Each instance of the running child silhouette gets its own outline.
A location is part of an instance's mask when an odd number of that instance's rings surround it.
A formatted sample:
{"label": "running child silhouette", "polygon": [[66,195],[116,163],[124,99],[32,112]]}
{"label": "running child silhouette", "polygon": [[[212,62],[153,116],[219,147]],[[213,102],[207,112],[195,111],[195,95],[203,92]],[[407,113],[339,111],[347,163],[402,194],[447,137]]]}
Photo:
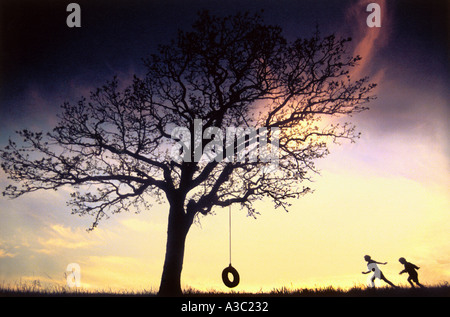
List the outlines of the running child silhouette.
{"label": "running child silhouette", "polygon": [[367,265],[368,271],[366,272],[362,272],[362,274],[367,274],[371,272],[375,272],[374,273],[370,279],[372,288],[373,287],[375,287],[375,278],[378,278],[384,281],[393,287],[396,287],[393,283],[386,279],[386,278],[382,272],[378,267],[377,264],[385,265],[388,263],[386,262],[382,263],[374,260],[368,255],[363,256],[366,262],[367,260]]}
{"label": "running child silhouette", "polygon": [[417,270],[420,268],[409,262],[407,262],[405,258],[401,257],[400,259],[399,257],[399,262],[404,265],[405,269],[400,272],[399,274],[408,273],[409,276],[407,280],[410,284],[412,288],[416,288],[412,282],[414,282],[421,287],[425,287],[423,285],[419,283]]}

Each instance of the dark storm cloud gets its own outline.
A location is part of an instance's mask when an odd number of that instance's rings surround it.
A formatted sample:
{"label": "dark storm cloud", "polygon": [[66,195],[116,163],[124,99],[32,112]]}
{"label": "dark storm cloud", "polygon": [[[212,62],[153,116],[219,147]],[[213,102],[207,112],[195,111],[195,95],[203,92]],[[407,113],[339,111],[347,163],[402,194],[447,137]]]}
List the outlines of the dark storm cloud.
{"label": "dark storm cloud", "polygon": [[[390,138],[403,135],[412,142],[440,142],[448,132],[447,124],[450,113],[449,94],[450,80],[448,72],[449,67],[448,50],[448,23],[447,19],[448,5],[442,1],[378,1],[382,6],[383,27],[370,30],[361,23],[349,31],[354,37],[357,46],[356,53],[363,56],[358,75],[368,75],[378,84],[377,93],[378,99],[370,104],[370,111],[362,114],[356,118],[357,126],[363,131],[379,138]],[[359,12],[361,7],[372,1],[362,0],[349,7],[350,17],[354,19],[354,12]],[[351,19],[347,18],[347,23],[351,24]]]}
{"label": "dark storm cloud", "polygon": [[[156,51],[157,45],[167,42],[176,37],[177,30],[189,28],[199,11],[207,9],[216,14],[231,14],[241,11],[259,12],[264,9],[263,15],[268,23],[283,25],[287,34],[309,35],[319,23],[327,33],[332,31],[345,9],[341,1],[292,1],[288,0],[274,1],[229,0],[225,1],[197,0],[186,1],[182,0],[156,1],[124,0],[116,1],[96,0],[62,1],[40,0],[2,0],[0,5],[0,121],[2,128],[0,138],[2,142],[16,129],[33,126],[43,129],[53,121],[60,104],[67,100],[75,100],[104,83],[115,75],[125,74],[128,78],[134,73],[143,73],[141,59]],[[66,24],[67,13],[66,8],[70,2],[77,2],[81,8],[81,28],[69,28]]]}
{"label": "dark storm cloud", "polygon": [[[183,19],[180,11],[172,10],[171,5],[164,2],[159,3],[136,1],[78,1],[81,7],[82,28],[69,28],[66,24],[66,5],[72,1],[53,1],[7,0],[0,3],[0,85],[0,121],[10,128],[8,132],[13,131],[13,125],[22,128],[42,120],[43,113],[47,112],[50,116],[54,116],[62,102],[81,97],[80,93],[89,94],[87,87],[93,90],[115,75],[136,69],[142,57],[155,50],[157,44],[175,35],[177,28],[182,26]],[[5,131],[0,137],[4,138]]]}
{"label": "dark storm cloud", "polygon": [[[365,20],[368,15],[365,11],[366,1],[348,1],[236,0],[220,1],[194,0],[144,1],[134,0],[108,1],[104,0],[76,1],[81,7],[81,28],[69,28],[66,24],[66,5],[73,1],[27,0],[3,0],[0,4],[0,102],[1,143],[15,129],[31,125],[50,128],[56,113],[60,104],[66,100],[75,100],[104,83],[114,75],[123,75],[119,79],[125,80],[135,73],[143,73],[141,59],[156,50],[157,44],[166,43],[177,35],[177,30],[189,28],[200,10],[207,9],[216,14],[231,14],[240,11],[257,12],[264,9],[262,14],[267,23],[282,25],[287,37],[309,36],[318,24],[323,35],[335,32],[345,36],[355,36],[355,27],[366,33]],[[383,85],[409,87],[433,93],[443,94],[447,89],[448,50],[445,44],[447,39],[446,4],[442,1],[388,1],[381,15],[392,20],[378,31],[381,35],[388,33],[383,42],[373,42],[373,53],[363,56],[366,67],[361,75],[371,75],[375,80],[382,79],[379,83],[381,94]],[[389,127],[404,126],[404,122],[399,121],[399,113],[406,111],[414,112],[406,99],[401,104],[396,100],[384,99],[380,97],[374,105],[368,117],[373,123],[380,122]],[[354,45],[363,44],[364,34],[354,37]],[[351,9],[355,12],[349,20],[348,13]]]}

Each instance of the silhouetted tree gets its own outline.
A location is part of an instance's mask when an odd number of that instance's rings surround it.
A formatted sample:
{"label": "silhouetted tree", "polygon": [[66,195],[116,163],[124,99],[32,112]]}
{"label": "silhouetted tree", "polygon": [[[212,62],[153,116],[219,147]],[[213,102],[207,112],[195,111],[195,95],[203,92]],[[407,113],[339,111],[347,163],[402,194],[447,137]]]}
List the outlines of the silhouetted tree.
{"label": "silhouetted tree", "polygon": [[[89,99],[83,98],[76,104],[64,103],[57,126],[48,134],[26,130],[18,132],[23,141],[19,144],[12,141],[1,151],[2,167],[10,179],[20,184],[8,186],[2,194],[12,198],[43,189],[57,189],[64,186],[71,186],[76,189],[71,195],[72,213],[93,216],[92,230],[109,213],[116,213],[134,206],[140,209],[150,207],[152,202],[167,201],[170,206],[165,260],[159,293],[163,295],[181,295],[180,281],[186,236],[197,214],[208,215],[215,206],[223,207],[240,203],[252,216],[257,213],[251,203],[265,197],[271,199],[276,207],[289,207],[288,200],[305,194],[310,189],[301,184],[315,168],[313,161],[328,154],[327,142],[344,138],[353,141],[358,137],[353,125],[320,124],[320,119],[353,114],[367,109],[364,105],[372,99],[371,90],[376,85],[368,83],[367,78],[352,80],[349,73],[361,57],[350,56],[346,51],[348,39],[338,39],[333,35],[322,38],[318,31],[309,39],[285,40],[279,27],[264,24],[260,15],[242,14],[221,18],[202,11],[190,32],[180,31],[176,40],[159,47],[158,52],[143,61],[148,73],[142,78],[135,77],[126,89],[120,89],[116,78],[92,93]],[[266,139],[269,144],[278,140],[276,171],[267,169],[270,163],[258,156],[256,160],[249,159],[250,151],[246,152],[244,159],[236,159],[239,147],[246,146],[255,138],[259,141]],[[218,143],[207,150],[208,142],[198,143],[198,138],[192,137],[185,147],[177,145],[183,137],[182,132],[177,140],[172,136],[175,128],[182,127],[194,135],[195,119],[201,119],[201,134],[211,130],[209,138],[220,133],[209,128],[215,127],[222,131],[223,148]],[[266,128],[266,135],[249,135],[226,140],[226,127]],[[198,152],[208,152],[211,159],[198,160]],[[180,155],[173,155],[174,147]],[[226,152],[228,159],[222,159]]]}

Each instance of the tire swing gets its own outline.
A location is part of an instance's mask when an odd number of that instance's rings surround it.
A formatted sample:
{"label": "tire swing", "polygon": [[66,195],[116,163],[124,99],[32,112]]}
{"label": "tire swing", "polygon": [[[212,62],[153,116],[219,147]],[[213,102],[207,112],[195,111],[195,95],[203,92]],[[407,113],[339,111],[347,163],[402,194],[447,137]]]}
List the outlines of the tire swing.
{"label": "tire swing", "polygon": [[[240,282],[240,278],[239,274],[236,269],[232,266],[231,261],[231,204],[229,207],[229,248],[230,262],[229,266],[224,269],[222,273],[222,278],[223,282],[227,287],[232,288],[236,287],[239,283]],[[233,280],[229,280],[229,274],[233,275]]]}
{"label": "tire swing", "polygon": [[[235,287],[239,284],[240,280],[239,274],[235,268],[231,264],[223,270],[222,275],[222,279],[225,285],[230,288],[234,288]],[[230,282],[229,275],[230,273],[233,277],[233,280],[231,281]]]}

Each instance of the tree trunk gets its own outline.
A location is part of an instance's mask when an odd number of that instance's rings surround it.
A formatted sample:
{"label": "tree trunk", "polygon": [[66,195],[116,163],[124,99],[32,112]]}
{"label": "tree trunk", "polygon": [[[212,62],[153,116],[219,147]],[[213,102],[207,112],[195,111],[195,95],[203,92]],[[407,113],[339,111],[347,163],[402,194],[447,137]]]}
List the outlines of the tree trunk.
{"label": "tree trunk", "polygon": [[158,296],[182,296],[181,283],[181,274],[183,263],[186,237],[193,220],[185,214],[182,202],[177,201],[172,204],[170,208],[167,235],[167,239],[165,259],[159,292]]}

